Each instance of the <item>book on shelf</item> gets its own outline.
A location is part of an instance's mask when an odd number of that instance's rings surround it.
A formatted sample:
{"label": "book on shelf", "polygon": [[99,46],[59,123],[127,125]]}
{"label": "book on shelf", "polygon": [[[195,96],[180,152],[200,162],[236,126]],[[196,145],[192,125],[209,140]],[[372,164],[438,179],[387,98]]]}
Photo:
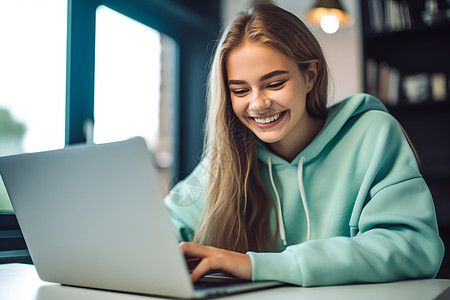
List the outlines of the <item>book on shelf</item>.
{"label": "book on shelf", "polygon": [[384,21],[383,4],[382,0],[370,0],[368,3],[369,18],[371,31],[376,33],[381,32],[384,30]]}
{"label": "book on shelf", "polygon": [[419,103],[427,101],[445,101],[448,97],[448,92],[450,88],[450,80],[448,80],[446,73],[433,73],[403,74],[396,68],[383,61],[379,62],[369,57],[366,61],[366,91],[371,94],[377,97],[387,105],[392,106],[402,103],[407,104]]}
{"label": "book on shelf", "polygon": [[418,103],[423,102],[430,99],[429,86],[429,78],[428,74],[424,73],[420,73],[418,74],[410,75],[403,77],[403,89],[408,103]]}
{"label": "book on shelf", "polygon": [[444,101],[447,97],[447,77],[445,73],[435,73],[437,74],[432,74],[430,78],[431,84],[431,95],[433,100],[436,101]]}
{"label": "book on shelf", "polygon": [[388,105],[397,105],[399,101],[400,95],[400,88],[399,88],[401,77],[399,70],[391,66],[384,62],[378,62],[373,59],[368,58],[366,65],[366,82],[367,92],[378,97],[383,102]]}
{"label": "book on shelf", "polygon": [[411,29],[413,25],[413,19],[410,6],[406,0],[368,0],[369,23],[371,32],[378,33],[388,31],[388,32],[406,30]]}

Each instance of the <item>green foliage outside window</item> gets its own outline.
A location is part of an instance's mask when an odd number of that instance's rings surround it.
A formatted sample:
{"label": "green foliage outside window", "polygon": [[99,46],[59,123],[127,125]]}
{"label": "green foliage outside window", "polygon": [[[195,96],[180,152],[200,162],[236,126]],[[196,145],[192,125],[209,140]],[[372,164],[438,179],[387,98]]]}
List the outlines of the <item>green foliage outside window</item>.
{"label": "green foliage outside window", "polygon": [[[7,109],[0,108],[0,156],[12,154],[19,153],[23,151],[22,146],[22,140],[24,135],[26,131],[26,126],[22,123],[15,120]],[[0,213],[5,212],[12,212],[13,210],[8,196],[2,180],[1,175],[0,176]]]}

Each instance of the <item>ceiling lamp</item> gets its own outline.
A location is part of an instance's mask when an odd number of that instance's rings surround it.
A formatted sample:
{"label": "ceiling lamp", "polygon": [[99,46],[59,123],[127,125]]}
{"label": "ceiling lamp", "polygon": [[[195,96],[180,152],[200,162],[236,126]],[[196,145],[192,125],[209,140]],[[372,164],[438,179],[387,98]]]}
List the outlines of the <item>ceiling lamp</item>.
{"label": "ceiling lamp", "polygon": [[340,28],[346,27],[352,25],[354,21],[353,17],[343,8],[339,0],[318,0],[316,5],[312,9],[307,12],[306,17],[307,20],[314,25],[320,26],[325,33],[332,34],[336,32]]}

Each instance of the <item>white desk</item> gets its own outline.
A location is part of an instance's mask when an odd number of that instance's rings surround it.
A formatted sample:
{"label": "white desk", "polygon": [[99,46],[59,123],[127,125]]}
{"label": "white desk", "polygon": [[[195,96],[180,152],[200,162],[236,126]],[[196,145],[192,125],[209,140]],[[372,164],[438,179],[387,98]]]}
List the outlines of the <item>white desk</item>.
{"label": "white desk", "polygon": [[[283,287],[219,298],[217,299],[256,299],[260,300],[287,299],[306,300],[313,299],[318,300],[322,299],[345,300],[404,300],[423,300],[434,299],[450,286],[450,280],[417,280],[378,284],[365,284],[338,286],[306,288],[298,287]],[[22,264],[6,264],[0,266],[0,300],[7,300],[81,300],[137,300],[164,299],[159,298],[120,293],[64,286],[44,282],[39,279],[34,266]]]}

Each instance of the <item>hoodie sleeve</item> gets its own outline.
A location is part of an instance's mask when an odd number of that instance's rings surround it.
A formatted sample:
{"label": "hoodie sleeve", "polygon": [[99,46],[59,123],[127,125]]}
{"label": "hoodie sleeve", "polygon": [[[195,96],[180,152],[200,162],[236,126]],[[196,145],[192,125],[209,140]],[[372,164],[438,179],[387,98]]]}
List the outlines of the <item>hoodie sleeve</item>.
{"label": "hoodie sleeve", "polygon": [[197,228],[202,214],[203,202],[206,196],[208,180],[207,175],[208,172],[206,163],[202,160],[192,172],[189,176],[175,185],[164,199],[164,203],[169,212],[175,233],[179,241],[192,241],[195,231]]}
{"label": "hoodie sleeve", "polygon": [[304,286],[330,285],[363,282],[382,282],[416,278],[433,278],[439,269],[444,253],[443,244],[438,234],[437,224],[433,199],[427,186],[420,174],[412,151],[398,123],[387,114],[380,112],[383,120],[380,127],[374,126],[365,133],[365,146],[359,151],[362,158],[370,157],[357,197],[354,203],[350,223],[350,235],[308,241],[287,247],[282,253],[261,253],[249,252],[252,262],[252,272],[253,280],[276,280]]}

